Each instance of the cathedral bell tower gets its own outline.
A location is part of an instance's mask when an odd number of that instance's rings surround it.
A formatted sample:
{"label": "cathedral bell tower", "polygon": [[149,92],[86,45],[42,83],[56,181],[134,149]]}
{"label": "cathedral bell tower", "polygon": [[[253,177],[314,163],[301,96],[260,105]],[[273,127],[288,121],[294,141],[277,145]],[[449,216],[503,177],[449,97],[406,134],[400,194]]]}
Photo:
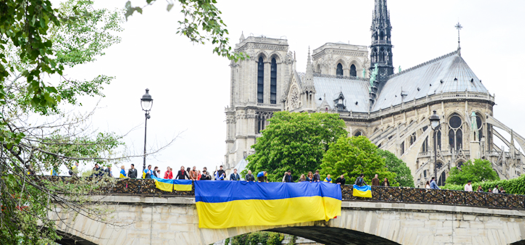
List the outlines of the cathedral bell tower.
{"label": "cathedral bell tower", "polygon": [[373,14],[371,29],[371,35],[370,68],[370,75],[377,65],[377,76],[371,88],[371,99],[375,99],[375,96],[380,93],[381,90],[388,78],[388,76],[392,75],[394,70],[393,63],[393,57],[392,50],[393,46],[391,43],[391,30],[390,15],[387,9],[387,0],[375,0],[375,8]]}

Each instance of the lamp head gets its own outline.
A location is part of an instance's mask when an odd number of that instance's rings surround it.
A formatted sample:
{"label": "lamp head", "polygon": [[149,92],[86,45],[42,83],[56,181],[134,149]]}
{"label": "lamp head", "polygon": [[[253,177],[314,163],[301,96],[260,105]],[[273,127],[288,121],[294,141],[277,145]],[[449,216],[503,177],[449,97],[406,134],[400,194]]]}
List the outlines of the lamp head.
{"label": "lamp head", "polygon": [[153,100],[150,94],[149,93],[149,89],[146,89],[146,93],[142,96],[141,100],[141,104],[142,110],[146,111],[150,111],[152,107],[153,101]]}
{"label": "lamp head", "polygon": [[438,129],[437,128],[440,124],[440,118],[437,114],[435,110],[434,109],[433,114],[429,119],[431,128],[434,130]]}

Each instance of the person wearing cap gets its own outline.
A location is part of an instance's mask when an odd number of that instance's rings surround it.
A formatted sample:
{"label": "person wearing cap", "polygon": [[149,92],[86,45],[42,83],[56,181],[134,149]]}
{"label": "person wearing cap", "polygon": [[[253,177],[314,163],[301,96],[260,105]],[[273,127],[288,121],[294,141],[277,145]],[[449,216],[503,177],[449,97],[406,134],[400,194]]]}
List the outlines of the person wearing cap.
{"label": "person wearing cap", "polygon": [[468,191],[472,192],[473,191],[470,179],[466,185],[465,184],[464,191]]}
{"label": "person wearing cap", "polygon": [[257,174],[257,178],[259,183],[264,182],[268,182],[267,179],[267,173],[266,171],[262,171]]}

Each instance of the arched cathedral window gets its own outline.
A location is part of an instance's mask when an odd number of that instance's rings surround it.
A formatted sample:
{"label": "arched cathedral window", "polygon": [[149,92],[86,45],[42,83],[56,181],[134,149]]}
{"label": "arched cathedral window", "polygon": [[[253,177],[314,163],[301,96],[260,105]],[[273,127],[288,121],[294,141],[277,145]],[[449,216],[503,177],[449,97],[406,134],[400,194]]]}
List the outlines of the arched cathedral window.
{"label": "arched cathedral window", "polygon": [[428,152],[428,136],[427,136],[424,141],[421,148],[421,152],[426,152],[424,153]]}
{"label": "arched cathedral window", "polygon": [[276,100],[277,96],[276,94],[277,86],[277,64],[275,58],[272,58],[271,65],[271,84],[270,99],[270,103],[272,104],[276,104]]}
{"label": "arched cathedral window", "polygon": [[264,103],[264,65],[263,58],[261,57],[259,57],[258,65],[257,88],[257,97],[258,103]]}
{"label": "arched cathedral window", "polygon": [[443,171],[440,176],[438,182],[438,186],[444,186],[446,181],[446,175],[445,171]]}
{"label": "arched cathedral window", "polygon": [[413,145],[415,143],[416,139],[416,132],[414,132],[410,137],[410,145]]}
{"label": "arched cathedral window", "polygon": [[460,117],[456,114],[454,114],[449,120],[449,145],[451,149],[455,149],[456,150],[462,149],[462,142],[463,138],[462,131],[462,121]]}
{"label": "arched cathedral window", "polygon": [[343,76],[343,68],[341,63],[338,63],[336,73],[337,76]]}
{"label": "arched cathedral window", "polygon": [[356,67],[353,63],[350,68],[350,76],[354,77],[358,76],[357,75]]}
{"label": "arched cathedral window", "polygon": [[357,136],[355,137],[360,136],[362,135],[361,131],[359,131],[355,133],[354,136]]}
{"label": "arched cathedral window", "polygon": [[479,114],[480,113],[476,113],[476,121],[478,129],[478,135],[475,136],[477,136],[476,140],[481,141],[481,140],[483,137],[483,122]]}

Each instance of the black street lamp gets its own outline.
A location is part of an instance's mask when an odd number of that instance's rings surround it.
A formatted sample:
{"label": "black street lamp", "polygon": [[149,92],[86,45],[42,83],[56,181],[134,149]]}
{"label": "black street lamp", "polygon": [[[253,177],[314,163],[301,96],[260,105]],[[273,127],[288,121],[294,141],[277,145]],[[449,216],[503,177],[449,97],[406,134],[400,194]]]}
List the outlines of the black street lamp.
{"label": "black street lamp", "polygon": [[433,112],[433,114],[429,119],[431,128],[432,128],[434,135],[434,149],[435,157],[434,170],[436,185],[438,180],[437,173],[437,143],[436,136],[437,136],[436,132],[439,128],[440,124],[440,118],[437,114],[435,109]]}
{"label": "black street lamp", "polygon": [[149,93],[149,89],[146,89],[146,93],[142,96],[141,101],[141,106],[143,111],[145,111],[145,127],[144,146],[144,151],[143,168],[143,172],[145,171],[146,167],[146,148],[147,128],[147,120],[150,119],[150,115],[149,113],[151,109],[153,104],[153,100],[150,94]]}

